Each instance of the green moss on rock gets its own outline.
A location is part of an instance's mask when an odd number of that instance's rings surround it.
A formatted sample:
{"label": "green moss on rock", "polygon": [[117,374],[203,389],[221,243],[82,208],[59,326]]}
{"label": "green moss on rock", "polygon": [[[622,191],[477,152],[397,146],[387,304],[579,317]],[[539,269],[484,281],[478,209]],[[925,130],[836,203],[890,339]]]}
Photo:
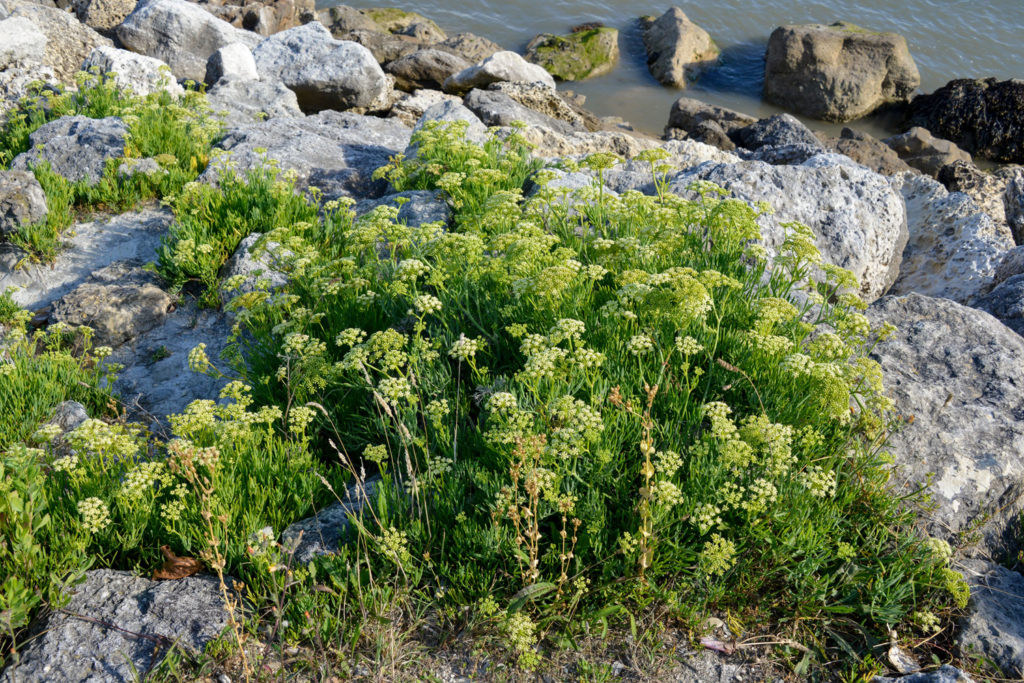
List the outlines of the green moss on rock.
{"label": "green moss on rock", "polygon": [[565,81],[576,81],[610,72],[619,58],[618,32],[615,28],[599,27],[561,36],[546,34],[539,35],[528,44],[525,59],[543,67],[556,78]]}
{"label": "green moss on rock", "polygon": [[399,33],[411,25],[418,23],[426,23],[441,33],[440,27],[433,21],[415,12],[394,8],[373,8],[362,10],[363,14],[378,24],[384,32]]}

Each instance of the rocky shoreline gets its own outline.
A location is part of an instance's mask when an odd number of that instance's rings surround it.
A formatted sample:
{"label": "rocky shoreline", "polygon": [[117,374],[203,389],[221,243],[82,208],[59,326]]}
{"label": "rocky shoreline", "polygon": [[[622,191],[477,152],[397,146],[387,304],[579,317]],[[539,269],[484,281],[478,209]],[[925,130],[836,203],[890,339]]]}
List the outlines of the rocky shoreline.
{"label": "rocky shoreline", "polygon": [[[427,121],[466,121],[470,139],[482,140],[488,128],[526,124],[520,132],[546,160],[611,151],[625,161],[601,174],[608,192],[655,192],[646,164],[631,159],[646,149],[667,151],[666,188],[684,196],[695,181],[712,181],[737,198],[773,208],[759,219],[767,251],[779,249],[787,222],[810,226],[825,260],[856,274],[872,321],[893,323],[898,331],[874,350],[905,426],[890,437],[895,487],[908,491],[930,482],[934,509],[922,513],[922,527],[954,546],[956,563],[972,588],[971,603],[957,627],[951,659],[964,670],[984,659],[1011,680],[1024,675],[1024,577],[1018,572],[1024,489],[1024,166],[1024,110],[1024,81],[953,81],[935,93],[915,96],[917,70],[901,38],[848,25],[779,27],[768,44],[765,97],[804,115],[847,122],[885,106],[905,120],[906,132],[882,141],[847,128],[838,138],[816,133],[789,114],[760,120],[681,96],[668,114],[664,140],[642,135],[622,121],[597,117],[557,82],[595,75],[617,58],[615,36],[591,25],[564,36],[538,36],[524,57],[473,34],[447,35],[434,21],[411,12],[335,7],[317,12],[310,1],[189,3],[185,0],[0,0],[0,123],[33,81],[70,88],[80,68],[116,73],[116,83],[141,95],[161,89],[179,95],[187,82],[205,83],[211,107],[225,126],[218,157],[197,181],[215,184],[224,164],[244,173],[270,160],[294,176],[298,190],[316,187],[323,202],[351,197],[359,215],[381,205],[397,206],[408,225],[451,220],[448,206],[428,192],[397,193],[373,172],[398,155],[411,155],[410,136]],[[159,434],[165,417],[198,398],[216,399],[223,382],[189,372],[189,351],[203,343],[212,358],[224,351],[234,320],[232,311],[201,308],[146,270],[174,218],[168,209],[152,206],[75,223],[53,264],[36,264],[7,240],[0,240],[0,292],[12,289],[14,302],[35,312],[39,323],[89,324],[123,367],[116,388],[137,417]],[[65,612],[48,615],[18,661],[0,673],[0,680],[130,680],[129,670],[146,671],[162,656],[158,639],[175,640],[199,651],[226,625],[220,596],[203,577],[163,583],[108,570],[92,570]],[[98,179],[108,160],[124,157],[128,133],[120,118],[65,117],[33,131],[30,148],[0,171],[0,236],[46,217],[46,196],[29,169],[42,160],[68,180]],[[679,88],[714,64],[714,40],[676,8],[644,24],[652,75]],[[727,657],[701,652],[699,671],[676,680],[738,680],[744,668]],[[275,275],[272,261],[250,252],[253,241],[244,241],[221,276]],[[334,539],[347,520],[335,510],[303,523]],[[948,666],[898,681],[970,681],[970,674]],[[552,185],[575,189],[593,184],[597,171],[561,172]],[[154,159],[138,159],[126,173],[161,173]],[[1002,164],[992,172],[975,167],[971,155]],[[126,632],[150,634],[149,640],[132,640]]]}

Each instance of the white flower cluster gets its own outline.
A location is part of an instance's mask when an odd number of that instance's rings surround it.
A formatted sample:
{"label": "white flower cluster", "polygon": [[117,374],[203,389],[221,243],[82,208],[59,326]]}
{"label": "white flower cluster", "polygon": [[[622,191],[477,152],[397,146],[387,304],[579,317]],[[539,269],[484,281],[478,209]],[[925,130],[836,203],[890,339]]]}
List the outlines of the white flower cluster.
{"label": "white flower cluster", "polygon": [[84,528],[88,533],[93,534],[99,533],[108,527],[111,522],[109,511],[107,504],[99,498],[95,497],[90,497],[77,502],[77,509],[82,519],[82,523]]}

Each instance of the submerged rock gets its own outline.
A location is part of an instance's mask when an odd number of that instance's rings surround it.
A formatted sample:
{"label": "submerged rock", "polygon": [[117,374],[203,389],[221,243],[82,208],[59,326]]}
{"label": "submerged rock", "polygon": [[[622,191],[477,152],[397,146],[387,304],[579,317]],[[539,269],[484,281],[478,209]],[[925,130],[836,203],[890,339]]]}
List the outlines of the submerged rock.
{"label": "submerged rock", "polygon": [[829,26],[817,24],[778,27],[770,36],[766,55],[764,96],[767,101],[811,117],[831,121],[844,122],[863,117],[886,103],[907,101],[920,82],[920,76],[903,37],[893,33],[875,33],[845,22],[838,22]]}
{"label": "submerged rock", "polygon": [[613,69],[619,58],[618,32],[615,28],[597,27],[574,32],[568,35],[541,34],[532,39],[527,47],[525,56],[526,60],[541,66],[557,79],[565,81],[578,81],[608,73]]}
{"label": "submerged rock", "polygon": [[642,37],[646,51],[648,68],[655,79],[664,85],[683,88],[698,76],[701,71],[718,58],[719,49],[706,31],[691,21],[679,7],[672,7],[658,18],[646,24],[643,30]]}

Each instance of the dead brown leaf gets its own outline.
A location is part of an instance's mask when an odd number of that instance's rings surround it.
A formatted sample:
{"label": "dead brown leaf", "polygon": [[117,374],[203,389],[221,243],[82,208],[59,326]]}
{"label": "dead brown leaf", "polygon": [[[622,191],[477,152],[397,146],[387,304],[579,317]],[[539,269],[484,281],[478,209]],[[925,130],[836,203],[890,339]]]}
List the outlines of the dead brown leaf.
{"label": "dead brown leaf", "polygon": [[187,577],[197,573],[202,569],[202,564],[200,560],[190,557],[178,557],[174,553],[167,545],[163,545],[160,549],[165,558],[164,564],[161,568],[154,571],[153,575],[153,579],[160,580],[175,580]]}

